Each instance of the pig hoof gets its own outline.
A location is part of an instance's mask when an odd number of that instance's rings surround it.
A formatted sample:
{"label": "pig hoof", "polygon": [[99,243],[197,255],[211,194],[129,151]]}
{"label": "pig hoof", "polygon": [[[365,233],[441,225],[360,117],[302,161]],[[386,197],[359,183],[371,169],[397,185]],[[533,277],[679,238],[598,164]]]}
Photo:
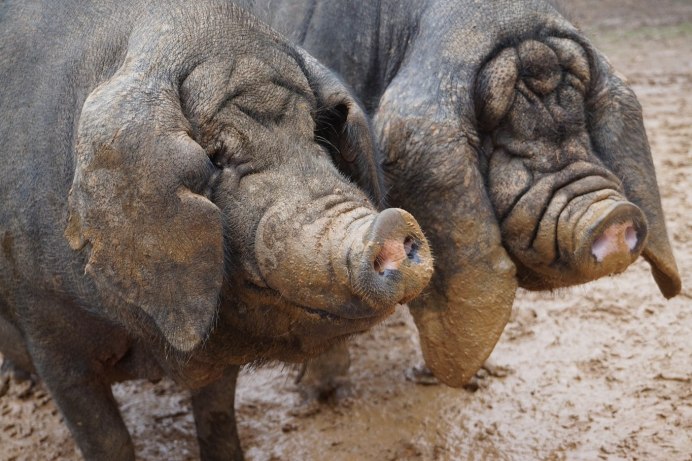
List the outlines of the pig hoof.
{"label": "pig hoof", "polygon": [[348,372],[350,365],[350,355],[346,343],[341,343],[333,347],[320,356],[304,364],[296,380],[298,390],[304,401],[335,402],[350,394],[350,383],[348,379]]}
{"label": "pig hoof", "polygon": [[30,394],[35,384],[35,380],[33,375],[17,366],[12,362],[5,358],[0,369],[0,397],[2,397],[8,393],[11,387],[15,388],[16,397],[25,398]]}
{"label": "pig hoof", "polygon": [[350,382],[346,376],[328,376],[323,374],[318,376],[310,373],[310,365],[306,363],[303,367],[296,380],[297,389],[303,402],[332,403],[337,403],[350,395],[351,391]]}
{"label": "pig hoof", "polygon": [[0,368],[0,377],[5,378],[14,382],[19,383],[30,381],[33,385],[35,381],[34,376],[29,372],[21,368],[5,357]]}
{"label": "pig hoof", "polygon": [[440,384],[437,378],[433,375],[432,371],[423,364],[421,364],[409,368],[405,370],[404,375],[406,379],[417,384],[422,385],[436,385]]}
{"label": "pig hoof", "polygon": [[490,385],[490,381],[489,377],[504,378],[513,371],[506,367],[497,365],[488,361],[483,365],[469,381],[463,386],[467,391],[474,392],[486,388]]}

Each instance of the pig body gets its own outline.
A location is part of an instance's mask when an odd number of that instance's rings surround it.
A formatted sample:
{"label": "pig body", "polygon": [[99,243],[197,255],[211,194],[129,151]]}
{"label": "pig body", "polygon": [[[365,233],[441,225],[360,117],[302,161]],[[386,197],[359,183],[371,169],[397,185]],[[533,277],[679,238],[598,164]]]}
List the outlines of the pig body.
{"label": "pig body", "polygon": [[637,99],[599,51],[549,3],[541,0],[487,2],[446,0],[360,2],[334,1],[245,0],[238,2],[275,26],[339,74],[356,90],[372,118],[383,153],[389,203],[409,209],[421,223],[436,255],[436,266],[430,290],[409,305],[419,331],[425,360],[439,380],[458,387],[470,378],[491,352],[508,319],[517,286],[538,290],[570,286],[622,271],[641,254],[651,263],[653,276],[666,298],[680,292],[680,279],[667,236],[653,165]]}
{"label": "pig body", "polygon": [[193,391],[193,407],[203,459],[242,459],[233,413],[234,382],[241,364],[271,360],[301,361],[374,324],[422,290],[432,271],[428,246],[414,219],[401,209],[378,212],[369,197],[347,177],[369,191],[375,203],[380,199],[380,180],[369,125],[362,110],[343,85],[312,58],[248,14],[224,1],[3,2],[0,6],[0,72],[5,86],[0,96],[0,156],[0,350],[15,366],[38,373],[49,389],[86,459],[134,460],[133,446],[110,390],[110,383],[133,378],[159,379],[167,375]]}

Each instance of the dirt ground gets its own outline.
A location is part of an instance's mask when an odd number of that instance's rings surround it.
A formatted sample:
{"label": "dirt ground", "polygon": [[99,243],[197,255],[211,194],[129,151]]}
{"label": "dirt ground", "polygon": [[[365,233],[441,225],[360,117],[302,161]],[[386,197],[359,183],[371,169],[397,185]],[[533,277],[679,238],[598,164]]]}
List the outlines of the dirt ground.
{"label": "dirt ground", "polygon": [[[568,11],[632,84],[642,103],[671,236],[683,282],[683,293],[667,303],[659,293],[645,262],[639,261],[624,274],[553,294],[519,292],[511,320],[474,389],[452,389],[439,385],[420,385],[406,379],[407,369],[420,362],[415,327],[404,308],[383,325],[354,341],[350,387],[335,404],[304,403],[293,382],[298,371],[280,367],[244,372],[240,382],[237,407],[241,438],[248,460],[597,460],[692,460],[692,179],[692,0],[579,0],[566,2]],[[115,393],[134,438],[139,458],[150,460],[197,460],[197,451],[189,396],[168,381],[156,384],[133,382],[115,386]],[[43,387],[11,383],[0,399],[0,460],[81,460],[56,408]]]}

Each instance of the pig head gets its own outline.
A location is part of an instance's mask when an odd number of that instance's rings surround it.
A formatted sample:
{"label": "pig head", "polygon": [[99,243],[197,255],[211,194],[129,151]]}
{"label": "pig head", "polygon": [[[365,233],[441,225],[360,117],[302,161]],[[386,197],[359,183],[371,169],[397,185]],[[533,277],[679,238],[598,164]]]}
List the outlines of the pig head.
{"label": "pig head", "polygon": [[666,298],[680,291],[680,280],[667,237],[651,157],[636,98],[590,41],[546,1],[392,0],[369,2],[294,0],[236,0],[288,34],[322,62],[334,69],[354,88],[372,117],[385,158],[383,165],[390,204],[403,207],[415,215],[425,231],[437,258],[430,289],[409,305],[419,330],[425,360],[439,379],[452,386],[464,383],[488,357],[508,320],[517,286],[536,290],[569,286],[621,271],[641,253],[651,264],[654,277]]}
{"label": "pig head", "polygon": [[434,2],[436,6],[421,13],[418,34],[409,46],[410,52],[380,100],[374,118],[387,159],[384,167],[392,201],[411,210],[422,224],[438,257],[431,291],[411,304],[427,364],[441,381],[457,386],[469,379],[491,351],[508,318],[516,286],[537,290],[570,286],[622,271],[641,254],[651,264],[653,275],[665,298],[680,292],[680,280],[667,236],[653,165],[638,101],[607,61],[580,32],[544,2]]}
{"label": "pig head", "polygon": [[653,274],[664,296],[671,297],[680,291],[680,282],[666,234],[651,157],[642,121],[641,109],[634,95],[592,47],[577,38],[564,38],[544,32],[542,37],[527,40],[501,50],[484,65],[476,82],[475,93],[482,152],[490,197],[497,215],[505,244],[520,269],[518,273],[520,286],[532,289],[547,289],[577,284],[622,271],[642,253],[652,265]]}
{"label": "pig head", "polygon": [[76,171],[70,194],[70,215],[66,235],[74,250],[88,250],[86,272],[103,291],[144,310],[173,348],[188,353],[202,344],[216,322],[218,306],[234,313],[232,330],[236,336],[277,338],[272,348],[249,341],[250,356],[299,360],[326,347],[329,341],[361,331],[391,312],[396,304],[409,301],[426,285],[432,271],[429,248],[414,218],[403,210],[391,209],[378,213],[365,194],[344,177],[352,177],[379,198],[379,176],[367,118],[343,85],[328,71],[303,52],[282,47],[253,45],[253,54],[230,46],[210,60],[189,64],[176,55],[173,60],[148,49],[149,40],[133,41],[122,67],[88,96],[81,113],[76,150]]}

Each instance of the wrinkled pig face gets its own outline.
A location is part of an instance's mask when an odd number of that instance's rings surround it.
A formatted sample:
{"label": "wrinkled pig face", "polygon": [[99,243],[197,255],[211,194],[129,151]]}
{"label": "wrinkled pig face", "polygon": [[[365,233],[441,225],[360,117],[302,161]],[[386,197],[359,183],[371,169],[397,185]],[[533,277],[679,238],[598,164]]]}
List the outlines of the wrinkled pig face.
{"label": "wrinkled pig face", "polygon": [[370,128],[363,112],[340,81],[307,55],[275,41],[263,39],[244,45],[233,40],[212,59],[200,60],[176,73],[177,60],[166,67],[135,51],[113,77],[90,94],[81,113],[75,177],[70,195],[70,218],[65,234],[75,251],[84,249],[89,242],[87,272],[103,291],[138,308],[145,312],[171,346],[182,352],[193,351],[212,333],[230,348],[239,347],[242,362],[260,359],[303,360],[341,337],[364,330],[419,293],[431,277],[432,263],[427,243],[414,218],[403,210],[388,209],[378,213],[369,198],[346,177],[350,177],[380,200],[379,180]]}
{"label": "wrinkled pig face", "polygon": [[[597,89],[601,77],[590,65],[586,52],[577,42],[564,38],[548,37],[541,40],[526,40],[515,46],[503,49],[484,66],[477,81],[477,98],[489,194],[499,219],[504,243],[517,265],[520,284],[530,289],[547,289],[586,282],[608,274],[621,272],[638,257],[647,238],[647,221],[641,210],[627,199],[621,181],[600,161],[609,152],[600,152],[592,136],[592,106],[599,103]],[[625,115],[633,120],[641,120],[641,112],[632,94],[626,94],[631,111]],[[634,129],[625,135],[640,140],[646,150],[646,136],[640,123],[633,123]]]}
{"label": "wrinkled pig face", "polygon": [[[186,82],[191,100],[218,108],[210,120],[198,120],[201,142],[215,167],[209,197],[222,211],[225,223],[226,283],[223,308],[232,310],[231,323],[249,335],[273,340],[273,356],[286,360],[299,360],[318,353],[340,337],[365,330],[420,292],[431,275],[431,258],[424,236],[412,216],[402,210],[389,209],[379,214],[365,194],[342,174],[336,166],[352,164],[357,157],[363,167],[356,175],[370,180],[376,187],[377,175],[367,123],[354,102],[344,92],[336,102],[325,102],[323,83],[312,82],[296,62],[297,56],[279,52],[272,56],[237,66],[228,85],[234,87],[233,98],[203,91],[210,86],[197,85],[194,72]],[[207,79],[210,71],[199,67],[199,79]]]}

